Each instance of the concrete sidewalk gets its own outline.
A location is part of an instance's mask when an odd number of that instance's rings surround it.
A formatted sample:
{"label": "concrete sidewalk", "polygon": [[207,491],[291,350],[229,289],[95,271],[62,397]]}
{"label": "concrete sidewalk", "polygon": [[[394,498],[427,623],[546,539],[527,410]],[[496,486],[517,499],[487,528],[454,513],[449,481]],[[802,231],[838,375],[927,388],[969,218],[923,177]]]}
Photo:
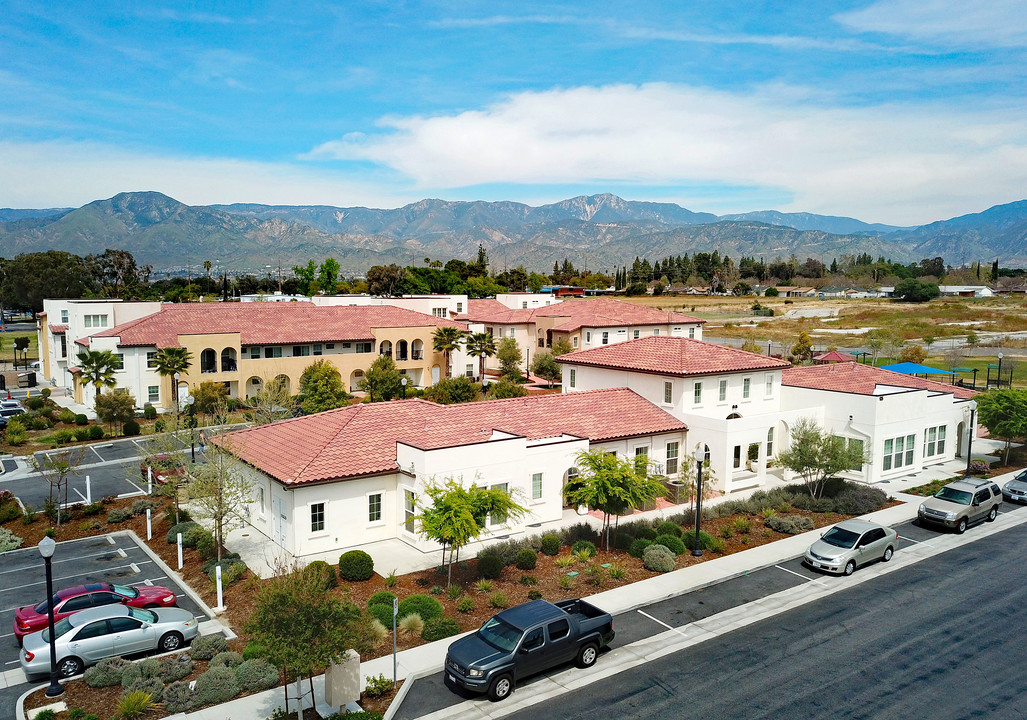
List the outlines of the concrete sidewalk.
{"label": "concrete sidewalk", "polygon": [[[702,563],[590,596],[589,601],[615,615],[715,584],[766,567],[772,566],[803,554],[812,542],[820,536],[821,530],[814,530],[730,555],[713,558]],[[284,707],[284,690],[280,687],[189,714],[172,715],[173,720],[223,720],[235,718],[266,719],[276,708]],[[411,680],[441,671],[448,646],[457,638],[451,637],[404,651],[396,655],[397,678],[407,680],[392,707],[393,712],[399,707]],[[863,516],[869,520],[886,525],[895,525],[915,518],[921,497],[897,492],[889,487],[882,487],[903,503]],[[391,679],[393,673],[393,657],[388,655],[360,663],[360,677],[383,675]],[[323,675],[314,680],[314,701],[319,709],[325,708]],[[932,478],[921,473],[901,483],[904,489],[929,482]],[[935,474],[947,479],[957,473],[950,468],[938,468]],[[1011,472],[993,479],[1001,486],[1017,473]]]}

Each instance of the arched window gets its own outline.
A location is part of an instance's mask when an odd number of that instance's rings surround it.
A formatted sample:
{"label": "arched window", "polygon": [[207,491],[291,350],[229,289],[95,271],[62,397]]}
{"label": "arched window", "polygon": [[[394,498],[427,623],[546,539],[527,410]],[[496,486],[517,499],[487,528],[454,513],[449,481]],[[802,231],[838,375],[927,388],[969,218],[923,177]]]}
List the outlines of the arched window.
{"label": "arched window", "polygon": [[211,348],[207,348],[202,351],[200,357],[200,365],[201,373],[217,373],[217,352]]}
{"label": "arched window", "polygon": [[396,361],[408,361],[408,344],[406,340],[399,340],[396,345]]}
{"label": "arched window", "polygon": [[221,366],[222,372],[233,372],[237,371],[237,367],[236,352],[234,348],[224,348],[221,353]]}
{"label": "arched window", "polygon": [[392,357],[392,345],[391,341],[386,340],[381,342],[380,347],[380,355]]}

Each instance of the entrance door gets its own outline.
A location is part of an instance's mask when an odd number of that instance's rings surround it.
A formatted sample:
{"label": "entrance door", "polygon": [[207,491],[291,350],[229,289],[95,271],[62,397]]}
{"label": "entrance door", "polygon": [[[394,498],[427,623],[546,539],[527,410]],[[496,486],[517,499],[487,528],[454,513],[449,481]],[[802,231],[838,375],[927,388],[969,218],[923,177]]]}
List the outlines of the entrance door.
{"label": "entrance door", "polygon": [[287,518],[284,503],[281,498],[272,497],[272,517],[273,521],[272,536],[272,541],[284,547],[285,543],[285,529],[287,522]]}

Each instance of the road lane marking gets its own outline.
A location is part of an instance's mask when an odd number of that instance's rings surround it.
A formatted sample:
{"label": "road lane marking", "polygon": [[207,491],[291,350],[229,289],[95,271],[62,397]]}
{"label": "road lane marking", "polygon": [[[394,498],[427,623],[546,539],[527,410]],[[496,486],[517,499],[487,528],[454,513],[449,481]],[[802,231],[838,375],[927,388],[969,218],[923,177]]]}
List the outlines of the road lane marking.
{"label": "road lane marking", "polygon": [[640,614],[646,617],[664,627],[675,632],[684,637],[685,633],[677,628],[673,627],[668,624],[663,622],[649,614],[641,610],[635,610]]}
{"label": "road lane marking", "polygon": [[779,565],[775,565],[776,568],[794,575],[812,583],[823,586],[823,583],[819,582],[817,578],[811,578],[800,573],[795,572]]}

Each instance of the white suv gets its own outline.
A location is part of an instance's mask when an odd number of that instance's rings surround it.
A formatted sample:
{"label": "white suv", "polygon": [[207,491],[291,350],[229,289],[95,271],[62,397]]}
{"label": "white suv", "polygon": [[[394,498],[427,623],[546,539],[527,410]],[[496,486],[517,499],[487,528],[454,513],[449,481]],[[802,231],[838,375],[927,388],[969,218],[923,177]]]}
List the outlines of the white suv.
{"label": "white suv", "polygon": [[989,480],[974,478],[966,478],[948,484],[932,497],[926,499],[919,507],[918,518],[921,523],[939,524],[954,529],[959,534],[963,533],[969,524],[983,520],[992,521],[997,517],[998,508],[1002,501],[1002,492],[998,485]]}

